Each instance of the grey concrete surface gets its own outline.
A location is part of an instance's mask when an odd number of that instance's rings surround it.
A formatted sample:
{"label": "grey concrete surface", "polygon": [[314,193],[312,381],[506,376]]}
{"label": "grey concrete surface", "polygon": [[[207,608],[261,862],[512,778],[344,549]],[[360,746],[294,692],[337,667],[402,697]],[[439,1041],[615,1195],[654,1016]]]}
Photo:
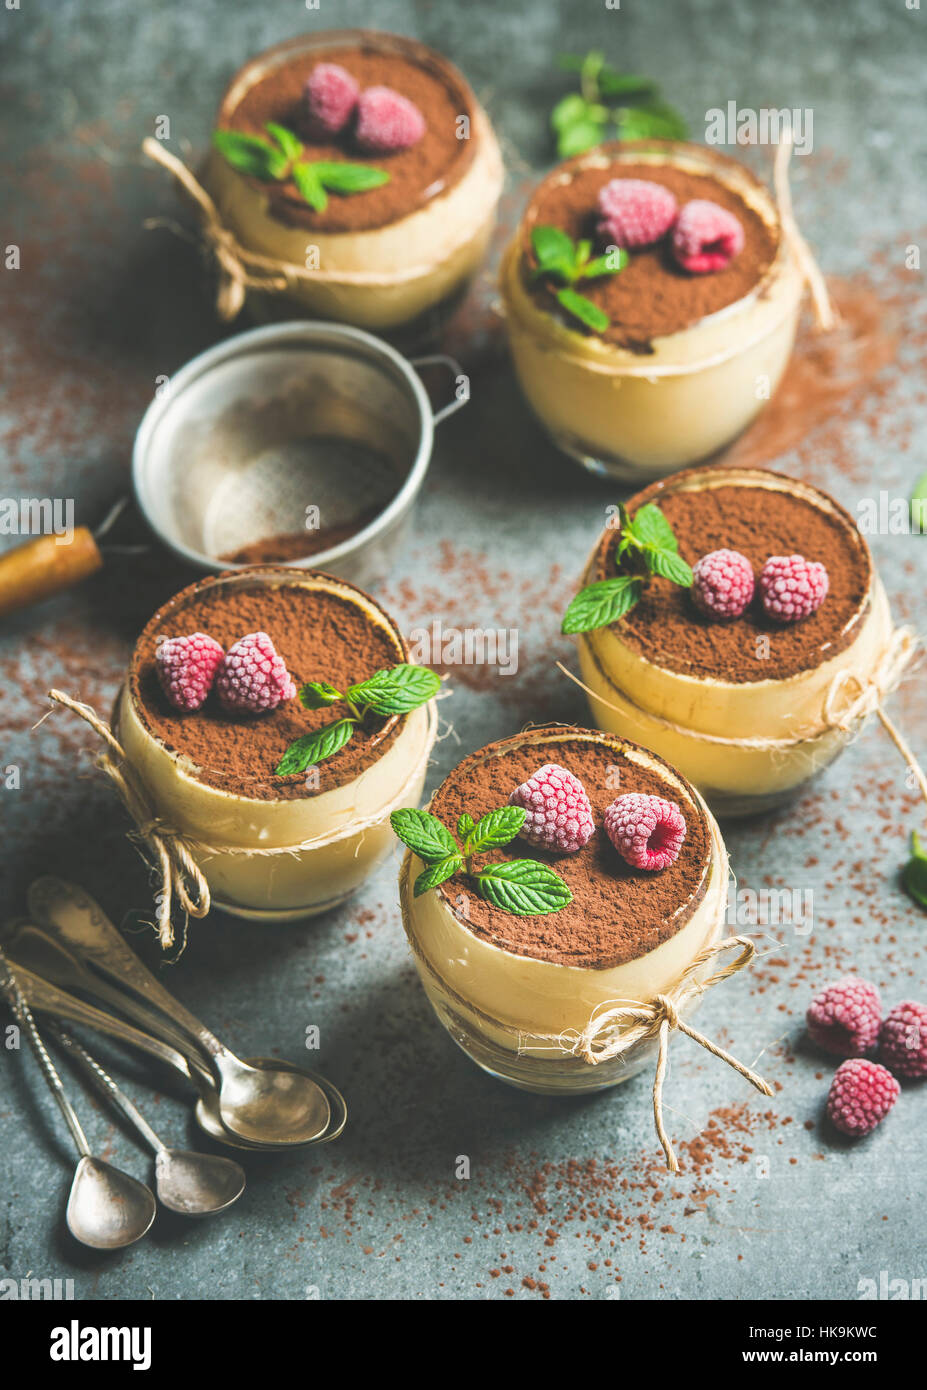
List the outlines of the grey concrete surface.
{"label": "grey concrete surface", "polygon": [[[216,916],[193,926],[185,955],[164,973],[169,985],[242,1053],[276,1051],[323,1068],[348,1096],[351,1120],[340,1142],[307,1155],[251,1161],[246,1197],[226,1218],[194,1225],[161,1213],[147,1242],[118,1256],[98,1257],[74,1245],[62,1222],[72,1154],[31,1058],[5,1049],[0,1067],[0,1278],[72,1278],[75,1298],[428,1299],[857,1298],[861,1279],[923,1279],[925,1092],[907,1085],[893,1115],[868,1141],[853,1146],[828,1133],[821,1115],[831,1067],[802,1041],[802,1014],[815,985],[851,969],[878,981],[888,1002],[925,995],[925,919],[897,884],[908,831],[924,819],[902,762],[875,726],[787,812],[726,828],[739,886],[813,894],[813,923],[758,926],[763,960],[706,1000],[699,1025],[774,1080],[771,1102],[683,1038],[674,1043],[665,1098],[685,1170],[673,1181],[663,1173],[651,1123],[646,1075],[596,1099],[570,1103],[522,1096],[481,1074],[437,1026],[417,982],[399,924],[393,861],[345,909],[305,924],[263,930]],[[904,259],[924,238],[923,13],[895,0],[762,4],[722,0],[459,4],[451,0],[323,0],[318,11],[287,2],[25,0],[1,11],[5,243],[22,247],[22,269],[3,271],[1,493],[74,498],[79,522],[94,523],[126,488],[132,433],[158,378],[219,337],[191,246],[141,222],[178,213],[170,186],[137,152],[157,115],[170,115],[174,149],[202,150],[222,83],[249,53],[304,29],[368,23],[421,37],[447,53],[470,77],[502,135],[511,176],[503,214],[510,227],[533,176],[552,162],[545,115],[565,85],[555,54],[600,46],[622,67],[655,75],[701,135],[706,109],[727,103],[813,108],[815,152],[795,165],[795,208],[828,273],[842,277],[857,314],[837,366],[827,415],[769,457],[774,466],[820,483],[855,512],[864,497],[907,495],[927,456],[923,279]],[[519,400],[492,312],[491,267],[445,338],[473,378],[472,403],[442,430],[413,542],[380,595],[408,629],[431,620],[518,630],[518,675],[461,669],[428,782],[432,787],[462,753],[538,719],[584,720],[582,698],[553,665],[572,656],[557,619],[616,489],[588,480],[549,447]],[[151,901],[144,869],[125,837],[125,818],[90,767],[90,741],[58,713],[36,728],[51,683],[108,708],[134,635],[156,606],[188,577],[155,548],[142,557],[116,556],[82,589],[1,625],[0,766],[21,768],[21,789],[0,789],[3,911],[20,911],[29,879],[47,869],[85,881],[119,921]],[[927,539],[878,533],[871,540],[898,618],[922,623]],[[188,1134],[183,1096],[101,1047],[166,1136]],[[148,1160],[94,1103],[80,1103],[99,1149],[141,1176]],[[912,679],[890,703],[918,753],[927,758],[923,685]],[[877,371],[890,322],[901,326],[894,362]],[[321,1051],[304,1053],[305,1029],[320,1026]],[[768,173],[769,151],[749,152]],[[119,539],[145,539],[130,523]]]}

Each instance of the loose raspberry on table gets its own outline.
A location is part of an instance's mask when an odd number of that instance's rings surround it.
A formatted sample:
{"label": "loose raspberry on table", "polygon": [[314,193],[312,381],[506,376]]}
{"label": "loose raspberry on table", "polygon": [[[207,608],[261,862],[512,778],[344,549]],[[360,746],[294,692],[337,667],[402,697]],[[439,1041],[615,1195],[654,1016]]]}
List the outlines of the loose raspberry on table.
{"label": "loose raspberry on table", "polygon": [[222,646],[206,633],[197,632],[189,635],[163,639],[158,644],[156,654],[156,666],[159,682],[168,701],[179,710],[192,711],[201,707],[211,690],[220,664],[225,654]]}
{"label": "loose raspberry on table", "polygon": [[759,578],[759,585],[764,609],[768,616],[780,622],[796,622],[814,613],[823,603],[829,588],[829,577],[825,566],[818,562],[809,561],[800,554],[788,556],[771,556],[764,565]]}
{"label": "loose raspberry on table", "polygon": [[332,136],[341,132],[351,119],[358,102],[359,86],[355,79],[348,71],[338,64],[322,62],[315,67],[305,85],[303,94],[307,133],[317,136]]}
{"label": "loose raspberry on table", "polygon": [[226,654],[216,677],[216,689],[219,700],[226,709],[256,712],[272,710],[285,700],[296,696],[296,687],[268,635],[260,631],[245,636],[234,644]]}
{"label": "loose raspberry on table", "polygon": [[738,617],[743,613],[753,598],[755,582],[752,565],[747,557],[733,550],[720,549],[702,556],[693,567],[694,577],[692,591],[694,601],[702,611],[713,616],[724,618]]}
{"label": "loose raspberry on table", "polygon": [[362,148],[370,152],[390,153],[411,147],[423,137],[427,126],[424,117],[414,102],[386,86],[375,86],[364,90],[358,99],[357,112],[356,140]]}
{"label": "loose raspberry on table", "polygon": [[521,807],[526,811],[526,818],[519,835],[530,843],[552,851],[575,853],[587,843],[595,829],[591,804],[582,782],[569,770],[557,764],[545,764],[510,794],[509,804]]}
{"label": "loose raspberry on table", "polygon": [[838,1068],[832,1080],[827,1102],[827,1114],[834,1126],[843,1133],[852,1137],[861,1137],[871,1132],[889,1112],[900,1094],[900,1087],[897,1081],[885,1067],[866,1059],[856,1058],[843,1062]]}
{"label": "loose raspberry on table", "polygon": [[882,1061],[895,1075],[913,1079],[927,1076],[927,1006],[914,1001],[903,1001],[895,1006],[885,1018],[879,1034],[880,1056]]}
{"label": "loose raspberry on table", "polygon": [[847,977],[828,986],[816,995],[806,1012],[806,1024],[809,1035],[814,1042],[830,1053],[845,1057],[858,1057],[872,1050],[878,1041],[882,1012],[880,996],[876,986],[855,977]]}
{"label": "loose raspberry on table", "polygon": [[675,803],[653,795],[629,794],[617,798],[606,810],[604,820],[606,830],[613,845],[627,862],[637,868],[652,871],[664,869],[678,857],[686,832],[686,822],[679,808]]}
{"label": "loose raspberry on table", "polygon": [[635,248],[650,245],[658,241],[670,230],[677,216],[677,203],[674,195],[660,184],[648,180],[616,178],[604,185],[598,194],[599,235],[622,248]]}
{"label": "loose raspberry on table", "polygon": [[693,274],[711,273],[723,269],[737,256],[744,246],[744,232],[741,223],[731,212],[708,200],[693,200],[685,205],[679,214],[673,231],[672,246],[674,257],[682,268]]}

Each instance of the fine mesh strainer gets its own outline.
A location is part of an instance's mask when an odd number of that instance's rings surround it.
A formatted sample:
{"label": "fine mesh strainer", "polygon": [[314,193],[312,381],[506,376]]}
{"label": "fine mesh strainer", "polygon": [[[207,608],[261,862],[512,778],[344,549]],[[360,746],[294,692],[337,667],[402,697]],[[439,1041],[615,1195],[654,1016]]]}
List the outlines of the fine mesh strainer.
{"label": "fine mesh strainer", "polygon": [[[292,322],[247,331],[205,352],[181,369],[149,406],[136,436],[132,474],[138,505],[159,538],[184,560],[210,572],[257,558],[321,569],[364,585],[383,577],[389,568],[431,458],[434,425],[464,404],[463,374],[453,359],[438,355],[409,362],[386,343],[360,330],[330,323]],[[443,364],[456,377],[459,389],[450,403],[434,414],[415,365]],[[274,539],[287,553],[261,555]]]}

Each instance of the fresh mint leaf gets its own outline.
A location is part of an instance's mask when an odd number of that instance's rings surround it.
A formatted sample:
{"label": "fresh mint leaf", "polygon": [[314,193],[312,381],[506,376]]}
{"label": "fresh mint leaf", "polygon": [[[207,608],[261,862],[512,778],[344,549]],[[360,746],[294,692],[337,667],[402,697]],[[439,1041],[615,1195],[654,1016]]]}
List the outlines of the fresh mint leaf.
{"label": "fresh mint leaf", "polygon": [[927,471],[919,477],[911,496],[911,514],[912,528],[914,532],[927,534]]}
{"label": "fresh mint leaf", "polygon": [[539,264],[539,270],[543,273],[551,273],[560,274],[569,279],[572,275],[574,264],[574,245],[568,234],[558,227],[544,225],[533,228],[531,235],[531,243]]}
{"label": "fresh mint leaf", "polygon": [[350,687],[345,695],[353,704],[369,706],[375,713],[382,715],[404,714],[419,707],[433,697],[440,690],[441,678],[436,672],[427,667],[404,663],[391,668],[381,669],[368,679]]}
{"label": "fresh mint leaf", "polygon": [[295,161],[301,156],[304,147],[296,135],[285,127],[273,122],[268,122],[265,127],[268,132],[277,143],[288,161]]}
{"label": "fresh mint leaf", "polygon": [[275,774],[281,776],[302,772],[328,758],[341,749],[352,737],[356,723],[350,719],[344,719],[298,739],[289,746],[275,769]]}
{"label": "fresh mint leaf", "polygon": [[555,131],[561,131],[586,117],[587,103],[579,93],[570,93],[561,99],[552,110],[550,117],[550,124]]}
{"label": "fresh mint leaf", "polygon": [[572,893],[566,884],[551,868],[535,860],[523,859],[490,865],[475,875],[475,881],[481,895],[493,905],[519,916],[541,915],[558,911],[572,901]]}
{"label": "fresh mint leaf", "polygon": [[268,181],[281,179],[286,173],[288,161],[283,153],[262,137],[226,130],[214,130],[212,137],[213,146],[231,166],[239,172]]}
{"label": "fresh mint leaf", "polygon": [[685,588],[691,587],[694,579],[693,571],[686,561],[673,550],[665,549],[647,548],[643,553],[648,569],[653,573]]}
{"label": "fresh mint leaf", "polygon": [[474,828],[474,821],[471,815],[464,813],[459,817],[457,825],[457,834],[461,839],[465,839]]}
{"label": "fresh mint leaf", "polygon": [[666,550],[678,551],[678,543],[671,526],[661,510],[656,504],[648,503],[638,509],[630,524],[630,535],[643,545],[655,547]]}
{"label": "fresh mint leaf", "polygon": [[301,686],[298,692],[298,697],[301,703],[308,709],[319,709],[330,705],[343,698],[342,692],[326,681],[308,682]]}
{"label": "fresh mint leaf", "polygon": [[557,150],[560,157],[566,159],[582,154],[602,143],[606,136],[606,126],[604,122],[597,122],[588,117],[570,124],[558,133]]}
{"label": "fresh mint leaf", "polygon": [[391,177],[387,171],[363,164],[331,161],[317,161],[308,166],[327,190],[344,194],[351,194],[370,190],[388,183]]}
{"label": "fresh mint leaf", "polygon": [[416,877],[413,888],[413,895],[417,897],[436,887],[451,877],[463,866],[463,857],[459,854],[454,854],[432,864]]}
{"label": "fresh mint leaf", "polygon": [[564,616],[561,631],[566,634],[580,633],[608,626],[621,618],[639,601],[643,588],[643,581],[636,576],[620,575],[587,586],[571,602]]}
{"label": "fresh mint leaf", "polygon": [[653,102],[643,105],[622,107],[615,113],[619,139],[626,140],[657,139],[682,140],[688,137],[688,126],[681,114],[666,102]]}
{"label": "fresh mint leaf", "polygon": [[328,198],[321,181],[316,173],[313,165],[308,163],[296,163],[292,169],[292,178],[301,196],[314,210],[321,213],[326,210],[328,203]]}
{"label": "fresh mint leaf", "polygon": [[651,79],[639,75],[621,73],[606,65],[600,69],[597,80],[600,93],[604,97],[610,98],[636,96],[642,101],[654,96],[658,90],[657,84]]}
{"label": "fresh mint leaf", "polygon": [[927,856],[916,832],[912,832],[911,841],[912,854],[902,873],[902,885],[911,897],[927,911]]}
{"label": "fresh mint leaf", "polygon": [[505,806],[489,813],[481,818],[468,834],[465,849],[468,854],[482,853],[489,849],[502,847],[509,843],[519,832],[524,825],[526,814],[524,808],[516,806]]}
{"label": "fresh mint leaf", "polygon": [[592,259],[583,265],[580,272],[582,277],[590,279],[618,272],[626,267],[629,261],[629,254],[624,248],[620,248],[615,252],[608,252],[604,255]]}
{"label": "fresh mint leaf", "polygon": [[570,288],[563,288],[557,292],[557,299],[561,306],[572,316],[597,333],[602,333],[608,328],[610,321],[607,315],[589,299]]}
{"label": "fresh mint leaf", "polygon": [[430,812],[413,808],[400,808],[390,813],[390,823],[397,837],[425,862],[435,863],[458,853],[458,848],[450,833],[438,818]]}

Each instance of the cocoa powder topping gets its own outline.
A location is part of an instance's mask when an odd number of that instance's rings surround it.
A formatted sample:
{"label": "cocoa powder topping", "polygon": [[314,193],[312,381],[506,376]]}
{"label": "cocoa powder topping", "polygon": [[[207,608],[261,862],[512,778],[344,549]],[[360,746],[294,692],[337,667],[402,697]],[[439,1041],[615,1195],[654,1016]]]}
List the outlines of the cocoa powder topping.
{"label": "cocoa powder topping", "polygon": [[343,749],[318,765],[319,787],[307,787],[305,773],[278,778],[272,771],[290,743],[339,717],[340,705],[310,712],[295,698],[264,714],[237,714],[223,710],[213,692],[199,711],[181,713],[170,706],[162,692],[156,675],[155,654],[158,638],[205,631],[228,649],[238,638],[260,629],[268,633],[298,687],[306,681],[324,679],[341,688],[407,658],[403,642],[384,625],[379,627],[355,601],[329,591],[308,588],[293,581],[292,572],[264,571],[282,576],[275,586],[244,583],[233,588],[200,582],[182,591],[154,615],[139,638],[130,669],[131,692],[144,726],[172,751],[193,761],[200,782],[230,793],[261,801],[308,798],[353,780],[383,755],[402,727],[397,720],[367,718]]}
{"label": "cocoa powder topping", "polygon": [[[273,184],[252,180],[267,196],[270,213],[284,223],[323,232],[364,231],[388,225],[450,189],[460,180],[473,158],[472,123],[475,101],[462,75],[437,53],[411,41],[392,40],[382,48],[374,42],[295,52],[289,60],[276,65],[244,93],[232,110],[223,103],[218,122],[219,128],[266,137],[266,124],[273,121],[294,131],[304,143],[306,160],[364,163],[389,172],[389,183],[349,197],[331,193],[325,212],[316,212],[305,202],[292,182]],[[372,154],[359,149],[347,132],[323,143],[307,140],[304,128],[302,93],[307,80],[319,62],[336,63],[352,74],[362,88],[382,85],[394,89],[415,103],[426,119],[426,135],[412,147],[389,154]],[[458,138],[458,120],[463,115],[471,120],[471,138]]]}
{"label": "cocoa powder topping", "polygon": [[[832,658],[853,641],[868,610],[872,563],[867,544],[848,514],[827,496],[802,484],[802,489],[782,475],[755,469],[749,483],[735,483],[726,470],[711,472],[689,470],[641,491],[626,504],[632,517],[645,502],[656,502],[674,529],[682,557],[692,564],[706,553],[723,548],[739,551],[751,561],[757,577],[768,556],[798,553],[827,567],[830,591],[818,611],[797,623],[782,625],[766,618],[757,595],[742,617],[722,622],[698,613],[689,591],[658,577],[649,582],[639,603],[614,628],[623,643],[659,666],[688,675],[738,684],[793,676]],[[615,575],[614,551],[619,535],[616,529],[604,534],[594,568],[596,579]],[[694,479],[709,485],[696,488],[686,485]]]}
{"label": "cocoa powder topping", "polygon": [[[551,739],[524,744],[521,738],[504,740],[470,755],[451,773],[432,798],[430,810],[451,829],[464,810],[476,818],[507,803],[512,791],[546,763],[558,763],[580,778],[592,804],[597,829],[585,847],[574,854],[549,854],[516,838],[508,845],[479,858],[478,864],[529,857],[551,865],[572,890],[573,901],[557,913],[523,918],[504,912],[479,898],[464,875],[456,875],[437,889],[456,916],[478,938],[519,956],[590,969],[608,969],[643,956],[676,934],[690,920],[705,891],[711,851],[710,829],[687,784],[661,760],[647,767],[634,760],[634,745],[578,729],[566,739],[562,728],[550,728]],[[619,795],[635,792],[662,796],[679,804],[687,823],[687,834],[677,861],[661,872],[649,873],[630,867],[613,847],[603,827],[604,810]],[[462,918],[456,900],[465,894],[469,915]]]}
{"label": "cocoa powder topping", "polygon": [[[550,225],[563,229],[575,240],[590,238],[597,247],[603,244],[597,232],[597,197],[602,187],[615,177],[653,181],[672,191],[681,209],[686,202],[701,198],[718,204],[739,218],[745,233],[745,246],[724,270],[697,276],[684,271],[674,261],[667,237],[655,246],[631,250],[629,262],[621,272],[576,286],[610,318],[610,327],[600,335],[606,341],[643,355],[652,351],[652,340],[679,332],[748,295],[765,275],[776,256],[779,242],[778,229],[770,225],[733,189],[717,178],[661,163],[617,161],[605,167],[584,166],[585,155],[559,166],[538,188],[523,221],[523,263],[526,287],[543,309],[561,316],[555,295],[559,286],[546,277],[534,281],[529,273],[537,264],[531,245],[531,231],[535,226]],[[609,144],[596,149],[596,155],[609,154]],[[569,318],[567,326],[582,331],[577,321]],[[616,147],[628,151],[628,144]]]}

